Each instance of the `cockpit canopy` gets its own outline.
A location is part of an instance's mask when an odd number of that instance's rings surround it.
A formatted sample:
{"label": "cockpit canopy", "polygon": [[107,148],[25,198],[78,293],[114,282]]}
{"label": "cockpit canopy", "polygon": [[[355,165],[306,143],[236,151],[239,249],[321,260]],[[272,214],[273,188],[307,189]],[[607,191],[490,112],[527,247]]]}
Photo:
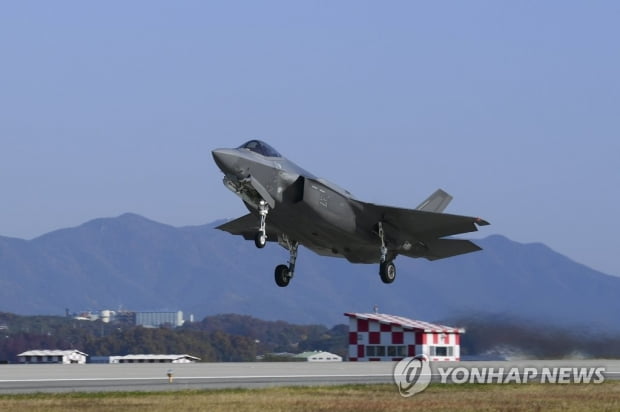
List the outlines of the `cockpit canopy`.
{"label": "cockpit canopy", "polygon": [[251,140],[238,147],[240,148],[244,148],[267,157],[282,157],[280,153],[276,151],[273,147],[262,141],[258,140]]}

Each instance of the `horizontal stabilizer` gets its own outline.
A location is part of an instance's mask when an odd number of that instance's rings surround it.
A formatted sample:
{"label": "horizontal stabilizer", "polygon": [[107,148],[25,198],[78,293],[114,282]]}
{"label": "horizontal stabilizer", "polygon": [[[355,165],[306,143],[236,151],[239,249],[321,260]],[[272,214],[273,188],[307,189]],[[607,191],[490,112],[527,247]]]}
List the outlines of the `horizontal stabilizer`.
{"label": "horizontal stabilizer", "polygon": [[481,248],[469,240],[455,239],[436,239],[428,243],[429,253],[428,260],[435,260],[449,257],[473,252],[481,250]]}
{"label": "horizontal stabilizer", "polygon": [[438,189],[430,196],[417,207],[416,210],[439,213],[443,212],[453,198],[453,197],[441,189]]}
{"label": "horizontal stabilizer", "polygon": [[481,248],[469,240],[455,239],[434,239],[426,242],[423,250],[417,248],[410,251],[399,252],[399,253],[407,256],[416,258],[423,257],[431,261],[473,252],[481,250]]}

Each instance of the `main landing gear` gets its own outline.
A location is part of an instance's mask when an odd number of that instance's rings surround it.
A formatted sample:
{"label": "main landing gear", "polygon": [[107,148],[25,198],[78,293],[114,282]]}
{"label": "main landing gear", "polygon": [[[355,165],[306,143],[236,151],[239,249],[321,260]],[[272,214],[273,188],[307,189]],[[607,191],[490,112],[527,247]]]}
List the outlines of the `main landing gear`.
{"label": "main landing gear", "polygon": [[299,243],[295,241],[293,242],[289,241],[288,237],[284,236],[284,241],[286,244],[290,254],[290,258],[288,264],[288,266],[283,264],[279,265],[275,268],[275,280],[276,284],[280,287],[285,287],[288,285],[294,274],[296,260]]}
{"label": "main landing gear", "polygon": [[382,225],[382,222],[378,222],[378,234],[380,238],[381,242],[381,246],[380,250],[381,254],[380,261],[380,268],[379,272],[381,279],[384,283],[388,284],[392,283],[395,279],[396,275],[396,268],[394,264],[392,259],[388,259],[388,251],[385,243],[384,232]]}
{"label": "main landing gear", "polygon": [[[280,287],[286,287],[290,282],[294,274],[296,260],[299,242],[295,241],[290,241],[285,234],[282,238],[284,243],[280,243],[289,250],[290,256],[288,265],[281,264],[276,267],[274,275],[276,284]],[[261,249],[265,247],[267,242],[266,225],[266,219],[269,212],[269,206],[266,201],[260,199],[259,206],[260,225],[254,240],[256,247]]]}

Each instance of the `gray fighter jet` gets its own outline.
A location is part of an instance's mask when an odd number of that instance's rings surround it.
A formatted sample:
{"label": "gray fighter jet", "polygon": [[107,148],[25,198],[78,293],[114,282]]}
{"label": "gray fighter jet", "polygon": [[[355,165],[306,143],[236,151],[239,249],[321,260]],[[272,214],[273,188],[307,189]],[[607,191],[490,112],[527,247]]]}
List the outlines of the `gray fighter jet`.
{"label": "gray fighter jet", "polygon": [[235,149],[219,149],[211,151],[215,161],[224,174],[223,184],[242,199],[250,213],[216,228],[253,241],[258,248],[263,248],[268,241],[277,242],[290,252],[289,265],[278,265],[275,270],[275,283],[281,287],[287,286],[294,274],[298,246],[302,245],[320,255],[345,258],[354,263],[379,263],[379,273],[383,283],[393,283],[397,271],[393,262],[397,255],[434,260],[481,250],[478,246],[468,240],[445,238],[452,235],[476,231],[477,227],[490,224],[479,218],[441,213],[453,198],[440,188],[414,210],[373,204],[360,201],[347,191],[306,171],[287,159],[263,141],[251,140]]}

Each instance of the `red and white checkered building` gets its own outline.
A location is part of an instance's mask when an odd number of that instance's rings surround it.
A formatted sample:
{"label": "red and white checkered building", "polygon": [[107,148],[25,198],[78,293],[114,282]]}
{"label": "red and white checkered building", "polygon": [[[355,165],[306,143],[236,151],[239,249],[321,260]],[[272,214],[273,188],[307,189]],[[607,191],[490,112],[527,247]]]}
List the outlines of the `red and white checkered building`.
{"label": "red and white checkered building", "polygon": [[424,355],[431,361],[460,361],[460,336],[465,330],[392,315],[376,313],[345,313],[349,318],[349,361],[397,361],[409,356]]}

